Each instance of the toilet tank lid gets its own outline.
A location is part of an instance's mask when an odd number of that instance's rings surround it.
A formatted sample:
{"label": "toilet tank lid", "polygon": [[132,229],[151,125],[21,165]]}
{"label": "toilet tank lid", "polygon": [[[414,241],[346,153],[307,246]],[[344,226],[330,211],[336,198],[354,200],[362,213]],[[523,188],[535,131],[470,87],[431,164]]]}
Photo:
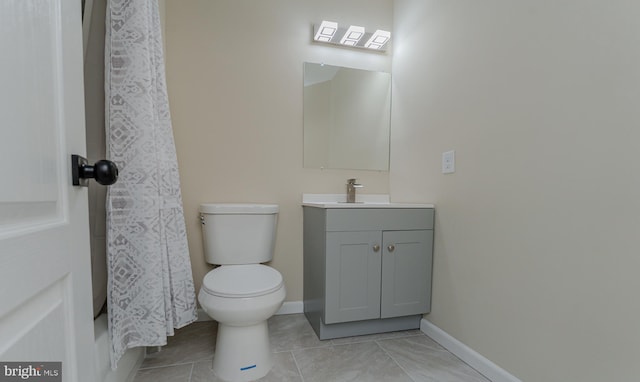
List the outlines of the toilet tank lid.
{"label": "toilet tank lid", "polygon": [[279,210],[279,206],[274,204],[262,204],[218,203],[206,203],[200,205],[199,212],[206,214],[276,214]]}

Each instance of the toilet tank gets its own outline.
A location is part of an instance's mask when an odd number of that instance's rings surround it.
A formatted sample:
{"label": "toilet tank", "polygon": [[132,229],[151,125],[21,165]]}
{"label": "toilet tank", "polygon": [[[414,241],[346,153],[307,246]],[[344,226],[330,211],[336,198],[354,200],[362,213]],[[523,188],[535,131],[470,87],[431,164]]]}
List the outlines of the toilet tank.
{"label": "toilet tank", "polygon": [[269,204],[201,204],[199,210],[201,219],[203,235],[205,260],[211,264],[225,265],[244,264],[256,264],[271,261],[273,257],[278,213],[279,209],[277,205]]}

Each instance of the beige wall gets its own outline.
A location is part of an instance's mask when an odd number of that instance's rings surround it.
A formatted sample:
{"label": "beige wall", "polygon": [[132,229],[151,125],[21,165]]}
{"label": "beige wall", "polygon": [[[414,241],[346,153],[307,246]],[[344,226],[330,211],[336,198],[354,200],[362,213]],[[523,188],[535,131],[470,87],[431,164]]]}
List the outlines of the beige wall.
{"label": "beige wall", "polygon": [[[637,235],[640,231],[640,35],[639,2],[582,0],[552,1],[398,0],[394,9],[394,74],[390,187],[393,201],[435,202],[437,206],[432,314],[427,319],[524,381],[637,381],[640,375],[640,276],[640,253]],[[456,149],[456,173],[447,176],[440,173],[441,152]]]}
{"label": "beige wall", "polygon": [[374,70],[391,71],[391,53],[382,54],[311,44],[312,24],[320,22],[324,18],[344,23],[352,22],[370,29],[392,27],[393,9],[392,0],[377,0],[306,2],[290,0],[251,1],[247,0],[166,0],[166,54],[168,87],[181,179],[189,244],[197,289],[208,268],[203,259],[200,227],[197,216],[198,205],[203,202],[262,202],[280,204],[280,211],[275,260],[271,264],[283,274],[288,291],[287,301],[302,300],[302,210],[300,206],[302,193],[342,193],[347,178],[356,177],[364,184],[366,193],[387,193],[389,185],[387,172],[303,169],[303,128],[302,124],[303,62],[316,62]]}

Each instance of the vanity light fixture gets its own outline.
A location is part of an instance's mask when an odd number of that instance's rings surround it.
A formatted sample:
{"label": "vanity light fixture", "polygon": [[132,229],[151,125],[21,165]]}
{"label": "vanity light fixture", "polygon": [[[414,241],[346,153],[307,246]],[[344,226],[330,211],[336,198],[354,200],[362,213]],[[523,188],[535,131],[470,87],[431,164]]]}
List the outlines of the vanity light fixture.
{"label": "vanity light fixture", "polygon": [[335,22],[325,20],[318,25],[314,25],[314,41],[357,48],[366,48],[379,51],[385,51],[391,36],[390,31],[378,30],[372,33],[366,32],[364,27],[352,25],[348,27],[341,27]]}

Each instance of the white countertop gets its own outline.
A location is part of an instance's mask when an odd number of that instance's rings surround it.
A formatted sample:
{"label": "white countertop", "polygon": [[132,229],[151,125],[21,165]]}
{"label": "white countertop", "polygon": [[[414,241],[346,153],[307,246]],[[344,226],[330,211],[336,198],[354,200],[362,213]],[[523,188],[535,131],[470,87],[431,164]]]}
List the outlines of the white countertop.
{"label": "white countertop", "polygon": [[435,208],[435,204],[415,203],[394,203],[389,201],[389,195],[373,194],[356,194],[356,203],[346,203],[346,194],[303,194],[302,206],[321,208]]}

